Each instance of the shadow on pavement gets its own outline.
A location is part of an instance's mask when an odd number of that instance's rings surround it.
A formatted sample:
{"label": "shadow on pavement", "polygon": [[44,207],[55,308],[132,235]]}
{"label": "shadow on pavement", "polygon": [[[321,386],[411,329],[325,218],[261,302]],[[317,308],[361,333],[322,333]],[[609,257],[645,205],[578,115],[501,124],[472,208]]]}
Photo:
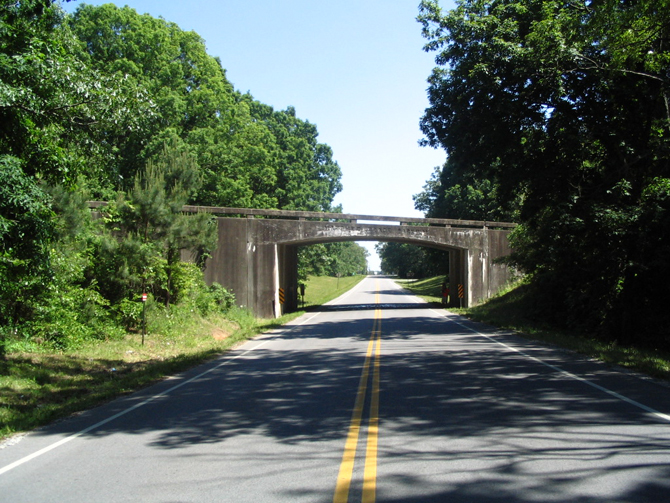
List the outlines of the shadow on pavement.
{"label": "shadow on pavement", "polygon": [[[599,503],[667,501],[670,490],[670,438],[667,425],[659,425],[654,434],[639,433],[640,413],[607,394],[594,404],[592,389],[512,351],[503,351],[489,340],[452,325],[443,318],[411,318],[391,317],[382,319],[380,467],[378,502],[508,502],[566,501]],[[220,457],[226,457],[226,441],[242,435],[261,435],[288,445],[343,440],[351,418],[351,412],[365,354],[365,345],[341,345],[337,339],[369,340],[372,319],[302,325],[276,337],[289,343],[282,349],[258,349],[248,353],[226,355],[229,362],[170,394],[169,400],[160,400],[160,415],[150,404],[90,432],[86,436],[155,432],[150,447],[162,450],[178,450],[197,444],[220,444]],[[605,490],[602,496],[580,496],[579,485],[598,479],[615,480],[618,473],[639,473],[639,481],[614,498]],[[389,304],[369,309],[410,309],[408,304]],[[311,501],[329,501],[333,493],[311,494]],[[329,310],[361,310],[367,306],[328,306]],[[121,408],[142,398],[133,396],[114,405]],[[424,470],[407,473],[405,466],[417,465]],[[412,304],[411,309],[426,309],[430,305]],[[384,493],[387,484],[396,488],[395,492]],[[624,455],[627,461],[622,465],[614,462]],[[591,365],[576,359],[574,365]],[[552,349],[539,349],[551,356]],[[616,423],[617,433],[609,427]]]}

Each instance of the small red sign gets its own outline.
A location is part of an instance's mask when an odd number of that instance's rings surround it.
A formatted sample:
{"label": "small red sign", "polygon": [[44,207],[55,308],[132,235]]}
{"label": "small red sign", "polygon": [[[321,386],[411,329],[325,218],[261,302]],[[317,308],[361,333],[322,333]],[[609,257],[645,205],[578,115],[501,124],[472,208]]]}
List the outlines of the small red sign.
{"label": "small red sign", "polygon": [[146,302],[147,300],[147,294],[145,293],[143,293],[141,298],[142,302]]}

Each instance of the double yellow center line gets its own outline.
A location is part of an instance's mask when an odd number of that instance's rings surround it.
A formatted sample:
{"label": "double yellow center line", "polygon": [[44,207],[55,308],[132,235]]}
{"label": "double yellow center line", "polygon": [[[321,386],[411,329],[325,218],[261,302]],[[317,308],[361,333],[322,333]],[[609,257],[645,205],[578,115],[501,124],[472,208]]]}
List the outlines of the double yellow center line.
{"label": "double yellow center line", "polygon": [[[381,340],[381,309],[375,309],[373,328],[371,334],[362,371],[351,421],[346,441],[333,499],[333,503],[347,503],[350,491],[359,436],[361,429],[370,377],[372,373],[367,439],[363,476],[362,503],[374,503],[376,498],[377,456],[379,421],[380,360]],[[376,293],[376,304],[379,304],[379,293]]]}

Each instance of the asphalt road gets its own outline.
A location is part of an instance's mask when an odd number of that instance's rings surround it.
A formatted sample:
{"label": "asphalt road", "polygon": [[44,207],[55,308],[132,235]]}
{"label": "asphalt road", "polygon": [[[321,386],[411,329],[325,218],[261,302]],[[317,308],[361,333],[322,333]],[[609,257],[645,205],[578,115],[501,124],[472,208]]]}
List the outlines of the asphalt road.
{"label": "asphalt road", "polygon": [[389,279],[372,277],[321,310],[304,315],[289,326],[252,340],[216,361],[119,400],[27,435],[20,442],[0,449],[0,501],[5,502],[376,502],[670,502],[670,388],[559,350],[539,345],[430,307],[400,289]]}

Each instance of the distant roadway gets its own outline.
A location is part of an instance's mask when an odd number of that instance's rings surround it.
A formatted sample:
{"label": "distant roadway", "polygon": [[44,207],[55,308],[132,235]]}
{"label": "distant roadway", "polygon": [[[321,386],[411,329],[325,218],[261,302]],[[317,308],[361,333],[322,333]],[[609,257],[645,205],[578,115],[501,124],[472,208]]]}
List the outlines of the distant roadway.
{"label": "distant roadway", "polygon": [[291,324],[243,344],[220,359],[103,406],[36,431],[0,450],[0,503],[71,502],[252,502],[407,502],[525,502],[670,502],[670,387],[555,348],[549,348],[431,307],[386,278],[369,277],[343,296],[318,311],[305,314]]}

